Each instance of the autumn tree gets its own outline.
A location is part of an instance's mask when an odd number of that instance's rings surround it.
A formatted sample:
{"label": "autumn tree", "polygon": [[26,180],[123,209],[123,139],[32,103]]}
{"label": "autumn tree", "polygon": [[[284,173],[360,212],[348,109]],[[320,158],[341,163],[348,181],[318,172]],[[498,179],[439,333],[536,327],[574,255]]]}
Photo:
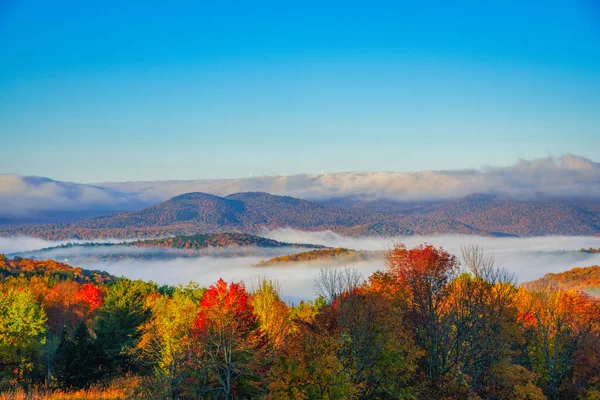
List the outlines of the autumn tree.
{"label": "autumn tree", "polygon": [[209,382],[203,393],[218,392],[225,398],[230,399],[252,392],[256,378],[253,374],[255,365],[256,355],[262,344],[262,336],[257,328],[257,319],[250,301],[249,295],[242,284],[236,283],[228,284],[221,279],[209,288],[200,303],[200,310],[195,318],[193,332],[198,341],[198,349],[209,372]]}
{"label": "autumn tree", "polygon": [[267,398],[272,399],[323,399],[327,400],[340,399],[348,399],[356,397],[358,389],[352,381],[352,371],[347,370],[338,356],[343,346],[340,340],[339,332],[332,323],[334,319],[330,314],[335,312],[331,304],[320,308],[314,318],[306,319],[295,319],[296,328],[286,338],[281,351],[276,357],[275,364],[270,372],[269,392]]}
{"label": "autumn tree", "polygon": [[398,398],[408,398],[415,395],[414,380],[418,362],[423,352],[416,346],[411,332],[407,329],[401,309],[395,308],[390,300],[381,294],[363,288],[342,294],[335,303],[333,317],[338,330],[340,346],[338,356],[345,370],[349,372],[356,391],[356,397],[363,399]]}
{"label": "autumn tree", "polygon": [[444,312],[448,305],[449,295],[449,284],[457,275],[459,268],[459,263],[456,257],[443,250],[430,245],[421,245],[409,250],[404,245],[399,244],[389,251],[386,257],[386,265],[388,270],[395,279],[401,290],[407,295],[409,307],[407,315],[408,323],[413,327],[417,343],[425,352],[423,359],[423,366],[429,380],[434,387],[441,386],[444,375],[450,371],[453,365],[448,356],[450,349],[454,344],[449,340],[453,328],[450,321],[445,317]]}
{"label": "autumn tree", "polygon": [[530,360],[531,368],[540,376],[540,383],[546,394],[551,399],[558,399],[561,395],[561,391],[568,377],[573,374],[578,352],[590,336],[598,330],[600,322],[600,305],[597,301],[582,293],[558,290],[554,286],[550,285],[545,287],[540,286],[534,291],[521,290],[521,317],[526,336],[528,340],[525,357]]}
{"label": "autumn tree", "polygon": [[257,288],[252,295],[250,301],[259,324],[259,328],[263,334],[267,343],[275,349],[279,346],[288,332],[291,322],[291,314],[287,305],[281,300],[279,295],[280,289],[278,282],[272,279],[263,278],[259,280]]}
{"label": "autumn tree", "polygon": [[156,394],[156,390],[161,395],[165,394],[170,400],[179,398],[186,375],[189,358],[192,351],[191,332],[194,320],[198,312],[198,303],[189,294],[175,287],[172,296],[162,295],[152,306],[152,317],[140,326],[141,335],[137,344],[135,353],[139,360],[153,370],[152,379],[147,381],[149,390]]}

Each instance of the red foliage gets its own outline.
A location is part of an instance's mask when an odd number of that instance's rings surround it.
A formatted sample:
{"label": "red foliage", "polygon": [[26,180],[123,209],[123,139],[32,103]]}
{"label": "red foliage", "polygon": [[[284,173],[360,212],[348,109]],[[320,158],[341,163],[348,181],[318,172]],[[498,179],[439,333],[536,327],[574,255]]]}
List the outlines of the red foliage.
{"label": "red foliage", "polygon": [[99,288],[90,283],[85,283],[76,294],[76,299],[82,301],[88,305],[90,313],[101,306],[103,301],[101,296],[101,292]]}
{"label": "red foliage", "polygon": [[194,327],[197,332],[201,334],[213,325],[225,325],[235,322],[239,328],[243,331],[251,328],[255,321],[255,317],[253,312],[253,308],[249,302],[249,297],[243,285],[238,283],[232,283],[228,285],[223,279],[219,279],[219,281],[210,287],[205,294],[200,304],[200,310],[194,323]]}
{"label": "red foliage", "polygon": [[437,248],[431,245],[421,245],[409,250],[402,244],[395,246],[390,252],[387,257],[386,264],[388,270],[392,275],[396,276],[401,286],[411,288],[413,292],[417,288],[421,289],[426,286],[434,293],[441,291],[452,279],[458,271],[459,263],[455,256],[452,255],[441,248]]}

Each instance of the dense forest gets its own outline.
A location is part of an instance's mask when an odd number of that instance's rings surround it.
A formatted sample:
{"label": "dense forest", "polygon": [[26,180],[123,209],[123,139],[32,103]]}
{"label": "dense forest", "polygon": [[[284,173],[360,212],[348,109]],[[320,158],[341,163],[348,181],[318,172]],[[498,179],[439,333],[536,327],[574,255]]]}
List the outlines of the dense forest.
{"label": "dense forest", "polygon": [[460,260],[442,249],[427,244],[410,249],[398,244],[385,255],[385,268],[364,279],[353,269],[323,269],[315,282],[316,300],[290,305],[281,300],[277,282],[265,278],[250,291],[240,282],[217,281],[211,287],[158,285],[70,267],[58,262],[0,258],[0,390],[5,398],[94,398],[219,399],[248,398],[283,399],[548,399],[593,398],[600,396],[600,302],[584,293],[543,284],[517,287],[511,276],[477,247],[464,247]]}
{"label": "dense forest", "polygon": [[223,197],[198,192],[184,194],[144,209],[117,213],[68,223],[50,224],[0,225],[0,236],[24,235],[56,240],[63,240],[72,238],[90,240],[101,238],[148,238],[221,232],[239,232],[255,234],[265,229],[288,227],[305,231],[330,230],[346,236],[361,236],[376,235],[391,236],[424,235],[444,233],[496,236],[585,235],[600,234],[600,204],[594,200],[537,197],[522,199],[488,193],[470,195],[455,200],[414,202],[372,201],[341,199],[317,202],[259,192],[239,193]]}

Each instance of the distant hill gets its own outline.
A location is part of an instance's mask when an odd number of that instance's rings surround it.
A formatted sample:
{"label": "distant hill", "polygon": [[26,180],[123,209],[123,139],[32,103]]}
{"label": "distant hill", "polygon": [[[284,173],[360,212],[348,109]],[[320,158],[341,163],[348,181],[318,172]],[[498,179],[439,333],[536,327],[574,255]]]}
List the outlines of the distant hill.
{"label": "distant hill", "polygon": [[83,283],[89,282],[94,283],[108,283],[113,281],[117,278],[105,272],[101,271],[92,271],[74,267],[52,260],[39,260],[16,257],[12,259],[8,259],[4,254],[0,254],[0,279],[4,279],[11,276],[17,277],[22,276],[29,278],[33,276],[43,276],[55,279],[60,281],[65,280],[71,280]]}
{"label": "distant hill", "polygon": [[275,257],[265,261],[261,261],[255,265],[260,267],[271,266],[275,266],[284,264],[303,263],[322,263],[338,265],[348,264],[363,261],[383,259],[385,252],[381,251],[360,251],[343,248],[334,248],[332,249],[321,249],[298,253]]}
{"label": "distant hill", "polygon": [[494,194],[476,194],[449,201],[411,202],[344,200],[329,201],[318,203],[286,196],[278,196],[260,192],[247,192],[221,197],[203,193],[188,193],[144,209],[119,213],[62,224],[30,225],[17,225],[0,228],[0,236],[20,234],[50,239],[144,238],[224,232],[256,233],[264,229],[288,227],[300,230],[330,230],[344,235],[355,236],[375,235],[388,236],[430,235],[443,233],[458,234],[474,234],[494,236],[581,235],[600,234],[600,201],[541,197],[517,198]]}
{"label": "distant hill", "polygon": [[180,236],[160,239],[142,240],[131,242],[127,242],[126,245],[138,247],[152,247],[182,249],[202,249],[210,247],[217,248],[222,248],[246,246],[273,248],[287,247],[304,248],[324,248],[324,246],[311,244],[291,243],[282,242],[254,235],[239,233],[215,233],[213,234],[199,234],[187,236]]}
{"label": "distant hill", "polygon": [[529,289],[534,289],[537,287],[548,285],[554,285],[559,288],[565,290],[575,290],[583,292],[596,297],[600,297],[600,266],[596,265],[590,267],[578,268],[574,268],[568,271],[560,273],[549,273],[540,279],[522,284]]}
{"label": "distant hill", "polygon": [[282,242],[253,235],[240,233],[215,233],[211,234],[202,234],[116,243],[93,242],[81,243],[69,243],[53,247],[19,253],[15,253],[9,256],[28,257],[37,260],[51,258],[63,259],[67,258],[74,262],[95,260],[100,261],[132,259],[141,260],[166,260],[176,258],[193,258],[203,256],[226,257],[257,256],[284,254],[301,249],[322,249],[326,247],[320,245]]}
{"label": "distant hill", "polygon": [[[375,211],[387,214],[399,214],[408,217],[417,217],[419,226],[425,227],[424,220],[431,222],[430,229],[436,229],[441,221],[452,221],[493,236],[530,236],[553,235],[597,235],[600,231],[600,201],[577,198],[552,198],[540,196],[523,198],[518,198],[490,193],[479,193],[448,201],[408,202],[398,202],[387,200],[374,201],[344,200],[327,201],[326,204],[334,204],[349,210],[360,211]],[[439,233],[455,233],[442,228]]]}

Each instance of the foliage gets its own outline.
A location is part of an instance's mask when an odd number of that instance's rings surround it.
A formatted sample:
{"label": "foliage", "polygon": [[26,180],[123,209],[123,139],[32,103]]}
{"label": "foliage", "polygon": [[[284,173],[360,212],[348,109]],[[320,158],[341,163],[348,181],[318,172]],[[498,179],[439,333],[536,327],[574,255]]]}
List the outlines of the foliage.
{"label": "foliage", "polygon": [[7,380],[12,384],[28,380],[34,367],[36,353],[45,342],[44,336],[46,329],[45,323],[46,317],[40,305],[36,304],[32,295],[26,288],[20,290],[10,288],[6,290],[0,290],[0,374],[1,384]]}
{"label": "foliage", "polygon": [[594,284],[597,267],[576,270],[517,287],[509,274],[494,265],[494,260],[475,247],[462,249],[463,269],[459,270],[459,259],[440,248],[424,244],[411,249],[398,244],[386,254],[386,269],[364,279],[355,269],[323,269],[314,286],[319,298],[291,305],[281,300],[277,281],[263,277],[250,293],[242,283],[219,281],[205,290],[198,285],[174,286],[117,278],[99,280],[85,271],[50,262],[0,257],[5,273],[0,281],[0,386],[1,398],[157,398],[180,399],[194,398],[341,399],[552,399],[599,398],[600,383],[600,301],[578,290]]}

